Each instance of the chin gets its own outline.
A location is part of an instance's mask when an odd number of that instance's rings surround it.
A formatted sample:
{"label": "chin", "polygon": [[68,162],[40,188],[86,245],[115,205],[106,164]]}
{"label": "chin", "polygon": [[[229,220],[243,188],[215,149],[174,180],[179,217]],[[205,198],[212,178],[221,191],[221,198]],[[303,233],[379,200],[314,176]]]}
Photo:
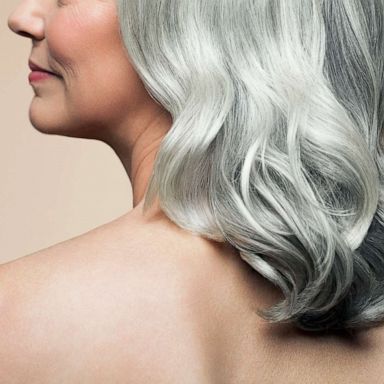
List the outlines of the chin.
{"label": "chin", "polygon": [[59,124],[60,119],[57,112],[53,113],[47,108],[43,106],[40,99],[34,99],[31,104],[29,110],[29,120],[33,127],[38,131],[42,133],[51,134],[57,134],[60,129],[61,124]]}
{"label": "chin", "polygon": [[93,139],[97,139],[102,140],[97,133],[98,129],[97,131],[92,124],[85,124],[82,126],[78,124],[71,124],[57,118],[55,119],[48,119],[47,116],[41,117],[41,115],[30,113],[29,118],[32,125],[35,129],[41,133],[46,134],[65,136],[74,138]]}
{"label": "chin", "polygon": [[38,131],[45,134],[55,134],[64,135],[66,131],[67,130],[63,128],[63,125],[59,125],[58,121],[53,122],[49,120],[45,115],[44,119],[36,114],[30,113],[29,118],[31,125]]}

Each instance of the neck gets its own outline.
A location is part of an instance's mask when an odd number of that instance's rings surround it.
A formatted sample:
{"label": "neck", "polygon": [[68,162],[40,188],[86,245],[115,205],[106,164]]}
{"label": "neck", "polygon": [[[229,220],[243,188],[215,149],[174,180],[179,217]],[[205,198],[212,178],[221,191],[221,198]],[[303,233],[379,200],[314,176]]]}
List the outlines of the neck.
{"label": "neck", "polygon": [[165,111],[157,110],[156,112],[145,116],[137,121],[122,125],[122,128],[114,130],[114,137],[105,140],[115,152],[122,163],[131,183],[132,187],[133,207],[135,207],[144,199],[149,180],[152,173],[155,160],[161,141],[172,125],[172,120],[170,115]]}

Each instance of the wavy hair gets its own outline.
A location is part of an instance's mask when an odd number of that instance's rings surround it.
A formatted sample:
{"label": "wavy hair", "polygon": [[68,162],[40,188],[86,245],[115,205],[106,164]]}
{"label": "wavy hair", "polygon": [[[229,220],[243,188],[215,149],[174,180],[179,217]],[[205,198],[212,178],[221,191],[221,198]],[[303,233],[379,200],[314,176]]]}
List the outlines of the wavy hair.
{"label": "wavy hair", "polygon": [[384,100],[383,96],[384,62],[384,0],[118,0],[118,13],[122,38],[130,60],[152,98],[170,112],[174,122],[160,145],[146,194],[145,211],[158,198],[163,212],[177,225],[195,234],[220,242],[227,241],[236,248],[244,261],[282,290],[285,299],[269,308],[257,310],[257,314],[271,323],[290,322],[302,330],[317,331],[342,329],[347,330],[377,326],[384,318]]}

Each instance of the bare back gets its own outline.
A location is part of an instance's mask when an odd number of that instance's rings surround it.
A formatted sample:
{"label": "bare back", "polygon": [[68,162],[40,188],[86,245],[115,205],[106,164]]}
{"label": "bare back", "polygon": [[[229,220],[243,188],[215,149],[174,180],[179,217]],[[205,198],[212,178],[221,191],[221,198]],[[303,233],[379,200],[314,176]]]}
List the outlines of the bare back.
{"label": "bare back", "polygon": [[[354,339],[338,334],[318,336],[299,331],[287,325],[269,325],[255,314],[256,308],[269,306],[282,298],[280,292],[243,262],[233,248],[225,244],[218,244],[187,233],[163,218],[147,222],[136,211],[78,237],[2,266],[2,287],[12,287],[12,293],[1,300],[5,309],[13,302],[19,303],[16,310],[11,310],[9,316],[17,320],[12,341],[15,351],[7,350],[1,358],[24,353],[26,359],[35,359],[34,367],[28,369],[28,383],[51,384],[143,383],[250,384],[258,383],[267,384],[337,384],[352,383],[361,384],[384,383],[384,340],[382,327],[359,333]],[[9,361],[8,370],[1,376],[11,378],[12,372],[23,369],[22,363]],[[8,380],[4,384],[16,384],[24,382]]]}

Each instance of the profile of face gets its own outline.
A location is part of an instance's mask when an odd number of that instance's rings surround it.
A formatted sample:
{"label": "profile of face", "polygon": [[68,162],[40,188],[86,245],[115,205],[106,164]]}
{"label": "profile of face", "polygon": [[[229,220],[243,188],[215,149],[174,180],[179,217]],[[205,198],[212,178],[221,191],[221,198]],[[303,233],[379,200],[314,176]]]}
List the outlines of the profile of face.
{"label": "profile of face", "polygon": [[141,110],[151,108],[155,104],[131,64],[127,52],[124,47],[120,33],[115,0],[22,0],[8,18],[9,28],[17,34],[31,39],[32,47],[29,59],[40,67],[58,75],[31,82],[34,94],[29,111],[29,117],[33,127],[42,132],[76,137],[93,138],[103,138],[124,121],[139,118]]}

